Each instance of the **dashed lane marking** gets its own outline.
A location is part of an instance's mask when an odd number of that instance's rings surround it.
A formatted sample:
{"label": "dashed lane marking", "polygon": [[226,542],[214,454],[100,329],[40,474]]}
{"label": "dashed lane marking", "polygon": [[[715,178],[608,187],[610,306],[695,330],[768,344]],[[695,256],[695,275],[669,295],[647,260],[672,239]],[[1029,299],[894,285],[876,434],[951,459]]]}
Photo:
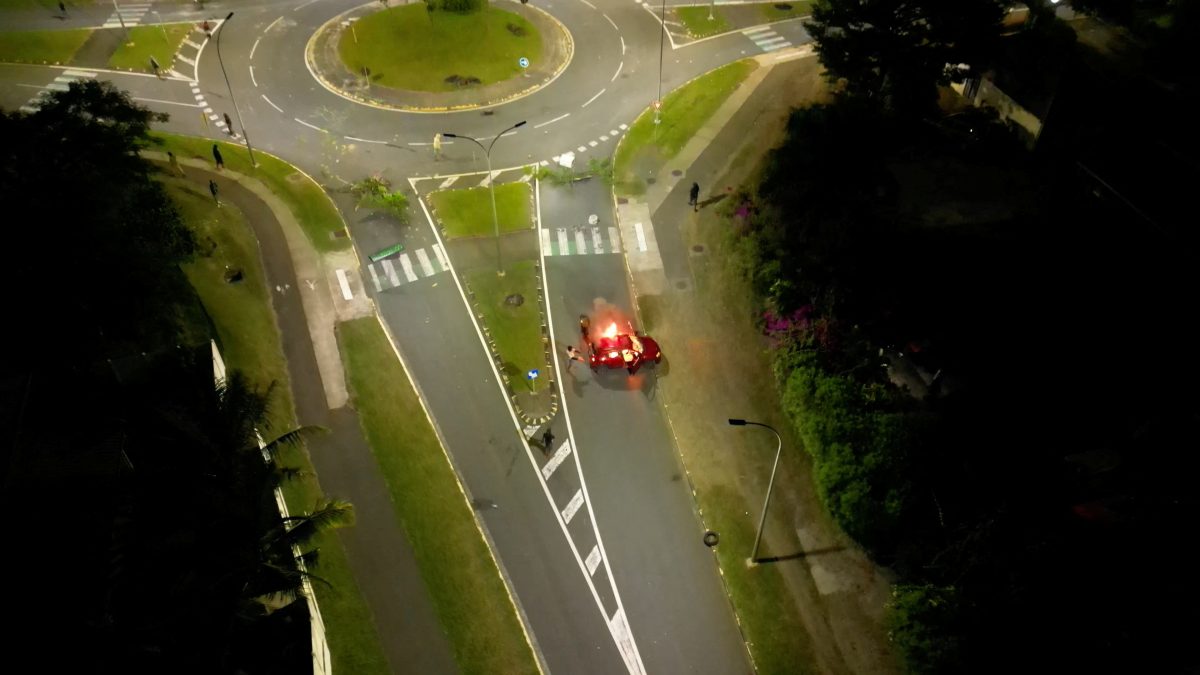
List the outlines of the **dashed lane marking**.
{"label": "dashed lane marking", "polygon": [[551,476],[563,462],[570,452],[571,448],[569,441],[564,441],[557,449],[548,462],[540,469],[544,479],[548,480]]}
{"label": "dashed lane marking", "polygon": [[601,556],[597,545],[594,545],[591,551],[588,555],[585,561],[589,575],[594,575],[595,571],[598,567],[601,560]]}
{"label": "dashed lane marking", "polygon": [[562,511],[562,516],[565,522],[569,524],[584,502],[582,490],[580,489],[575,494],[567,505]]}

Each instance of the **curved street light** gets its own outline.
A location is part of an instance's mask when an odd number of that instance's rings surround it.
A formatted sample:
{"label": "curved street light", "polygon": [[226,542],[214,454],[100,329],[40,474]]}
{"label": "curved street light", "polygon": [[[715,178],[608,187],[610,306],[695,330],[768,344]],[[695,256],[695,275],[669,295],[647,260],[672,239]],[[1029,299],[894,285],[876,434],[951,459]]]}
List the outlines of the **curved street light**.
{"label": "curved street light", "polygon": [[224,64],[221,56],[220,45],[220,36],[223,31],[223,27],[233,16],[235,12],[230,12],[225,18],[221,25],[217,27],[215,39],[218,59],[237,118],[239,126],[242,128],[242,134],[247,147],[251,164],[254,168],[258,166],[254,158],[253,151],[243,122],[240,114],[240,110],[236,102]]}
{"label": "curved street light", "polygon": [[758,553],[760,545],[768,507],[772,496],[773,487],[780,458],[782,443],[779,433],[769,425],[742,419],[729,418],[728,423],[733,426],[759,426],[771,431],[777,439],[777,449],[760,520],[750,563],[758,562]]}
{"label": "curved street light", "polygon": [[497,268],[497,275],[503,277],[505,273],[501,261],[501,252],[497,210],[494,192],[494,183],[490,160],[490,153],[497,140],[505,134],[527,123],[523,120],[498,133],[486,147],[478,140],[473,137],[446,132],[440,134],[446,138],[459,138],[471,141],[484,150],[487,163],[489,185],[493,215],[493,221],[496,246]]}

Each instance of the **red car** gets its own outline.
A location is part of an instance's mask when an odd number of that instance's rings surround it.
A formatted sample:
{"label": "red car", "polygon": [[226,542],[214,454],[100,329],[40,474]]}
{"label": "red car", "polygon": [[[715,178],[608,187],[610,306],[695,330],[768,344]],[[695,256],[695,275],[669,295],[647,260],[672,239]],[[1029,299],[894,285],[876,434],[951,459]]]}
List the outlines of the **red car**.
{"label": "red car", "polygon": [[632,375],[646,362],[661,363],[661,352],[659,346],[653,338],[643,335],[617,333],[615,323],[596,339],[588,343],[590,364],[593,369],[603,366],[610,368],[625,368]]}

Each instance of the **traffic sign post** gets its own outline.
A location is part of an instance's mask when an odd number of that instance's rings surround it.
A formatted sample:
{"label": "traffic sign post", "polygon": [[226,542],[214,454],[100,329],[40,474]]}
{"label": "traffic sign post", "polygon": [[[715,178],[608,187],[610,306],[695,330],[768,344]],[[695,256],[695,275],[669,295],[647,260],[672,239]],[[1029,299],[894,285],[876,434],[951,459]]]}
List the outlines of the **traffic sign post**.
{"label": "traffic sign post", "polygon": [[520,67],[524,69],[528,67],[530,63],[527,57],[520,57],[518,61]]}
{"label": "traffic sign post", "polygon": [[532,369],[527,372],[526,378],[529,384],[530,390],[533,391],[534,387],[534,380],[538,379],[539,373],[539,369]]}

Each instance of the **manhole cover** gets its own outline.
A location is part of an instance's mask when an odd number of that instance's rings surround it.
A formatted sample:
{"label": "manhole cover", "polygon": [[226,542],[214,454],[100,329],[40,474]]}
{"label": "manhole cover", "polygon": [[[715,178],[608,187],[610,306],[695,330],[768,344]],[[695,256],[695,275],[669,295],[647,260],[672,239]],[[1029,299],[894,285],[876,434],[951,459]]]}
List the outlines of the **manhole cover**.
{"label": "manhole cover", "polygon": [[618,201],[618,204],[628,204],[628,199],[624,197],[619,197],[617,201]]}
{"label": "manhole cover", "polygon": [[695,253],[700,254],[705,252],[705,247],[702,245],[693,245],[691,250]]}
{"label": "manhole cover", "polygon": [[486,110],[481,113],[484,116],[490,116],[494,115],[495,111],[493,110]]}
{"label": "manhole cover", "polygon": [[523,296],[520,294],[509,294],[505,299],[505,304],[513,306],[519,306],[523,304],[524,300]]}
{"label": "manhole cover", "polygon": [[672,170],[672,176],[679,177],[683,175],[683,174],[682,170],[681,170],[675,169],[677,170]]}
{"label": "manhole cover", "polygon": [[678,280],[674,282],[674,284],[677,290],[684,291],[690,290],[691,286],[690,282],[687,280]]}
{"label": "manhole cover", "polygon": [[646,182],[648,185],[652,185],[656,183],[656,178],[648,178],[647,177]]}
{"label": "manhole cover", "polygon": [[717,533],[710,530],[705,533],[703,537],[703,541],[706,546],[711,548],[719,543],[719,536]]}
{"label": "manhole cover", "polygon": [[331,233],[331,236],[336,239],[342,239],[347,237],[348,233],[343,229],[339,229]]}

